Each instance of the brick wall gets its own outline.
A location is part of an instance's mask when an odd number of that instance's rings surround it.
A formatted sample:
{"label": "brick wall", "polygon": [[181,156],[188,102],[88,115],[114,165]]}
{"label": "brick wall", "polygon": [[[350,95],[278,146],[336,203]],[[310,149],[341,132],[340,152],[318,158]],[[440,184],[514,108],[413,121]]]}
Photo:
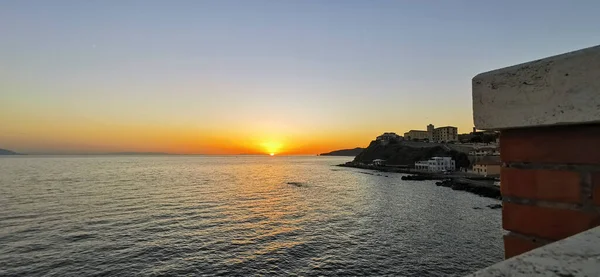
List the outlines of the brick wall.
{"label": "brick wall", "polygon": [[503,228],[509,232],[504,238],[506,259],[551,242],[562,239],[600,225],[600,124],[547,127],[538,127],[502,130],[500,139],[501,157],[503,164],[501,171],[501,189],[503,197]]}

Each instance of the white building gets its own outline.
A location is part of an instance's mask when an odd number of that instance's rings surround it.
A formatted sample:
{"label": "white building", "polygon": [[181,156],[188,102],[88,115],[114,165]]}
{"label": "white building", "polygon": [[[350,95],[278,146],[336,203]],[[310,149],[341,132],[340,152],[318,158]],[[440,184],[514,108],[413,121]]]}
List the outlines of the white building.
{"label": "white building", "polygon": [[373,166],[374,165],[379,166],[385,165],[386,160],[380,159],[376,159],[372,161]]}
{"label": "white building", "polygon": [[415,162],[415,169],[418,170],[425,171],[429,171],[429,165],[428,161],[419,161]]}
{"label": "white building", "polygon": [[448,171],[454,171],[456,168],[455,161],[450,157],[433,157],[427,161],[421,161],[415,162],[415,169],[425,171],[435,172]]}

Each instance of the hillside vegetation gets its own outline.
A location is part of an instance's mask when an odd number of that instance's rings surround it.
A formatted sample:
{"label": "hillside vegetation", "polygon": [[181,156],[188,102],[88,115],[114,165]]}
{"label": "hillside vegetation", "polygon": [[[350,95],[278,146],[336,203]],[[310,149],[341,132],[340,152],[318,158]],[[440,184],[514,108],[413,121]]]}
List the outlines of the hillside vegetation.
{"label": "hillside vegetation", "polygon": [[452,157],[456,162],[457,169],[463,167],[468,167],[470,164],[467,153],[457,151],[441,144],[427,143],[415,144],[408,142],[392,142],[386,145],[383,145],[376,141],[372,141],[368,147],[355,157],[354,162],[366,163],[367,164],[376,159],[381,159],[386,160],[386,164],[391,165],[406,165],[413,166],[416,161],[427,160],[434,156],[447,157]]}

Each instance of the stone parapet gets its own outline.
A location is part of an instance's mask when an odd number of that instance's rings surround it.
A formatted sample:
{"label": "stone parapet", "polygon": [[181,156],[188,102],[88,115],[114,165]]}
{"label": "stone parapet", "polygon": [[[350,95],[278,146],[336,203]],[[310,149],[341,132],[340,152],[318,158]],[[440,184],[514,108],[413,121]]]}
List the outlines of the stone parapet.
{"label": "stone parapet", "polygon": [[[501,277],[508,276],[545,277],[554,276],[558,277],[565,276],[575,277],[592,276],[600,276],[600,227],[598,227],[560,241],[536,249],[519,256],[509,259],[469,275],[469,277]],[[523,243],[517,240],[511,239],[508,241],[526,249],[539,247],[538,244]]]}
{"label": "stone parapet", "polygon": [[473,105],[475,128],[483,130],[500,130],[501,180],[501,189],[503,200],[503,228],[510,232],[504,237],[505,247],[505,257],[509,258],[549,243],[569,237],[600,225],[600,45],[552,57],[480,74],[473,78]]}
{"label": "stone parapet", "polygon": [[591,123],[600,123],[600,45],[589,48],[496,70],[479,74],[472,79],[472,89],[474,118],[475,128],[483,130],[496,130],[514,128]]}

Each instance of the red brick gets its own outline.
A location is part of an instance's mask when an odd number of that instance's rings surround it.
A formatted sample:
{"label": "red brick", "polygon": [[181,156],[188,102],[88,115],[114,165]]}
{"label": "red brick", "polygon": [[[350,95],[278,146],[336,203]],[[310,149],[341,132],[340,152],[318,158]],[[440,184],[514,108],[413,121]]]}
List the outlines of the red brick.
{"label": "red brick", "polygon": [[600,206],[600,172],[594,172],[596,173],[592,173],[592,177],[593,195],[593,201],[595,205]]}
{"label": "red brick", "polygon": [[549,208],[533,206],[504,202],[502,218],[504,229],[526,235],[534,236],[551,240],[559,240],[600,225],[600,214],[596,213],[585,213],[581,211],[567,210],[555,208]]}
{"label": "red brick", "polygon": [[516,236],[512,234],[509,234],[504,236],[505,259],[512,258],[510,257],[516,256],[534,249],[543,246],[544,244],[533,238],[529,238],[521,236]]}
{"label": "red brick", "polygon": [[570,171],[546,170],[524,170],[512,168],[501,168],[501,191],[503,196],[526,198],[571,203],[581,203],[581,189],[579,173]]}
{"label": "red brick", "polygon": [[500,139],[501,155],[502,162],[523,162],[556,163],[565,164],[569,163],[586,164],[600,164],[600,128],[600,124],[592,125],[562,126],[515,129],[501,131]]}

